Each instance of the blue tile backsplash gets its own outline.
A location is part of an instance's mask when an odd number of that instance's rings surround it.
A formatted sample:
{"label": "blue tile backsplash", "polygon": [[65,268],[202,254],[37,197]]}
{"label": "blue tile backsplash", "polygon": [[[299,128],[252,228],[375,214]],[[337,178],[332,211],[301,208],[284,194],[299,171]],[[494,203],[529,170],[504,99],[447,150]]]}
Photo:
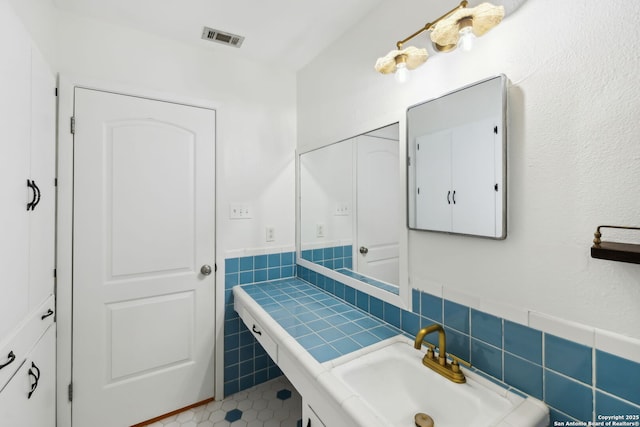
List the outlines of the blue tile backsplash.
{"label": "blue tile backsplash", "polygon": [[592,349],[589,347],[549,334],[545,334],[545,367],[573,378],[590,385],[592,381]]}
{"label": "blue tile backsplash", "polygon": [[353,249],[352,245],[341,245],[322,248],[302,250],[301,254],[301,258],[332,269],[340,269],[345,268],[350,270],[353,266],[353,260],[352,255]]}
{"label": "blue tile backsplash", "polygon": [[[256,271],[279,267],[280,275],[293,271],[295,275],[349,304],[323,307],[322,295],[313,293],[307,302],[308,312],[296,314],[297,319],[306,324],[298,325],[272,314],[317,360],[330,360],[356,348],[369,345],[387,337],[394,328],[414,336],[418,329],[434,322],[443,324],[447,333],[447,350],[472,364],[488,377],[542,400],[550,407],[551,426],[569,422],[597,421],[597,415],[640,415],[640,364],[614,355],[479,311],[458,303],[413,289],[411,311],[404,310],[302,266],[287,264],[296,260],[294,254],[280,254],[280,267],[264,265],[261,258],[253,257],[252,270],[242,270],[250,267],[250,260],[227,259],[226,288],[229,293],[232,286],[242,283],[241,273],[253,271],[253,279],[262,278]],[[225,330],[225,394],[281,374],[234,313],[231,301],[227,307]],[[330,314],[344,317],[344,324],[327,327],[324,317]],[[389,326],[370,329],[372,317],[358,317],[361,309]],[[426,340],[437,345],[437,334],[431,334]],[[274,286],[286,286],[287,280],[274,284]],[[312,330],[307,328],[314,321]],[[345,311],[336,313],[336,309]]]}

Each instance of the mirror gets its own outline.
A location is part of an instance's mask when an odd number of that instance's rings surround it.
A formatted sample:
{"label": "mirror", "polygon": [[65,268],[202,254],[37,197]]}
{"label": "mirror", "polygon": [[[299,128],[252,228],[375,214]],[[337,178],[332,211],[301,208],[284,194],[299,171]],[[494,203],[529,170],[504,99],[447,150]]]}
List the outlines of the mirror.
{"label": "mirror", "polygon": [[470,235],[501,239],[506,238],[506,76],[500,75],[465,87],[437,98],[408,108],[407,113],[407,152],[410,157],[408,171],[408,225],[410,229],[425,230]]}
{"label": "mirror", "polygon": [[395,123],[340,142],[301,154],[299,160],[300,208],[300,240],[301,258],[396,295],[399,295],[399,229],[401,204],[399,178],[399,124]]}

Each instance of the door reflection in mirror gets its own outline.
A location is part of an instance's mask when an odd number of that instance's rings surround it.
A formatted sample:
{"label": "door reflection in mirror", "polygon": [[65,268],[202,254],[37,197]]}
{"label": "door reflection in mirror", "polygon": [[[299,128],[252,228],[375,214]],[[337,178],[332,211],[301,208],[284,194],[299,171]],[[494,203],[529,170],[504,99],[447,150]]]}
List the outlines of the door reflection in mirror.
{"label": "door reflection in mirror", "polygon": [[397,123],[300,155],[300,170],[301,254],[302,258],[398,295],[399,269],[400,182],[399,161],[399,129]]}

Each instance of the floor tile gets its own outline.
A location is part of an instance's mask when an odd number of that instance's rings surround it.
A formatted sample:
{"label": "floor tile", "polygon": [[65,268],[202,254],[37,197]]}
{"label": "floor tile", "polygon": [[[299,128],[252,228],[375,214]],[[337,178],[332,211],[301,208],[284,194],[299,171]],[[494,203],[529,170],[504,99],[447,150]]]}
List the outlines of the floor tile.
{"label": "floor tile", "polygon": [[275,379],[232,395],[221,401],[211,402],[166,418],[148,425],[147,427],[244,427],[267,427],[271,426],[286,427],[296,427],[301,424],[302,412],[302,398],[284,375]]}

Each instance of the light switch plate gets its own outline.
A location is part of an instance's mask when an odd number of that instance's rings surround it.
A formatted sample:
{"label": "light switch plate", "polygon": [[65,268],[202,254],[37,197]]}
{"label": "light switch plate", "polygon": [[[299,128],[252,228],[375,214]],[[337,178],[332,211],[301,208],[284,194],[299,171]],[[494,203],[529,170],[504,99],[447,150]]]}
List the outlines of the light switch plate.
{"label": "light switch plate", "polygon": [[229,204],[229,219],[252,219],[252,213],[250,208],[248,204]]}

